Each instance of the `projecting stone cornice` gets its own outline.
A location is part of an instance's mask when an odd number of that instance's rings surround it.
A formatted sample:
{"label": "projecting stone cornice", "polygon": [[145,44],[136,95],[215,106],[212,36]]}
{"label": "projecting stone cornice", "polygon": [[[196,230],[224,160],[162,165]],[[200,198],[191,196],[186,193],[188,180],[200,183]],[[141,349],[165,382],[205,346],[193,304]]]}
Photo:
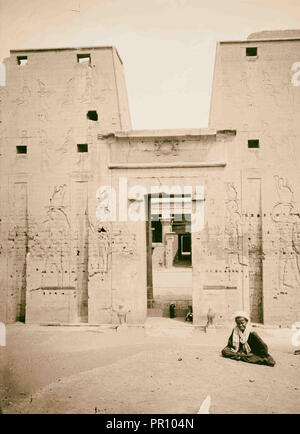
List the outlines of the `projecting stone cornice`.
{"label": "projecting stone cornice", "polygon": [[154,169],[177,168],[195,168],[218,167],[225,167],[227,163],[225,162],[177,162],[168,162],[162,163],[158,162],[140,163],[109,163],[108,166],[109,169]]}
{"label": "projecting stone cornice", "polygon": [[298,37],[288,37],[284,38],[271,38],[259,39],[261,38],[255,39],[239,40],[235,40],[219,41],[220,46],[221,45],[230,44],[248,44],[250,45],[254,43],[276,42],[300,41],[300,38]]}
{"label": "projecting stone cornice", "polygon": [[98,140],[109,139],[113,138],[117,140],[134,139],[165,140],[197,140],[202,138],[200,137],[209,137],[207,136],[215,137],[221,135],[232,136],[236,136],[236,130],[232,129],[220,130],[205,128],[201,129],[187,129],[165,130],[137,130],[127,131],[121,132],[101,133],[97,135]]}

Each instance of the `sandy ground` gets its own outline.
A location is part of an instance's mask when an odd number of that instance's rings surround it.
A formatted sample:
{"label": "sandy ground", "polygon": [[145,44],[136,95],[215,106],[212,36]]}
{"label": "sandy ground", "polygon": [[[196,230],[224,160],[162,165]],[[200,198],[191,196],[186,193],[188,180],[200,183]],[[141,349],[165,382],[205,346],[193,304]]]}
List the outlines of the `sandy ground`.
{"label": "sandy ground", "polygon": [[269,346],[269,352],[277,362],[274,368],[229,360],[221,357],[220,351],[226,344],[231,329],[218,329],[216,334],[206,334],[200,331],[194,331],[190,325],[174,320],[159,318],[149,318],[145,328],[132,328],[120,331],[99,327],[51,327],[16,324],[7,326],[7,347],[0,347],[1,391],[1,407],[3,413],[133,413],[137,414],[152,413],[197,413],[201,404],[207,395],[211,396],[210,413],[300,413],[300,357],[293,354],[295,348],[291,344],[292,329],[255,329]]}

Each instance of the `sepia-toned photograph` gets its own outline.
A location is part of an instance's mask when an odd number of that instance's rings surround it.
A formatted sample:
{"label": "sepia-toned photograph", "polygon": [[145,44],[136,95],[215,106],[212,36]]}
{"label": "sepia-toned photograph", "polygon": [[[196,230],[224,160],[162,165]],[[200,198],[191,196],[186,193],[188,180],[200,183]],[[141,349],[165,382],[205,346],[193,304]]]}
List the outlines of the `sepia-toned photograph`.
{"label": "sepia-toned photograph", "polygon": [[0,0],[0,415],[43,414],[96,414],[107,431],[200,430],[202,414],[300,414],[300,4],[297,0]]}

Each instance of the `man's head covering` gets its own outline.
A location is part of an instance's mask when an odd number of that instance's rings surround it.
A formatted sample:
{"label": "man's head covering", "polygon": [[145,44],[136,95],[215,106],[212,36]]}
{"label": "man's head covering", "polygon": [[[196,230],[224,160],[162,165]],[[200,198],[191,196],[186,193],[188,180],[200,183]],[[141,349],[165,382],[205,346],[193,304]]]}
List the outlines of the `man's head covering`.
{"label": "man's head covering", "polygon": [[239,317],[242,317],[246,319],[249,322],[250,319],[248,314],[244,311],[237,311],[236,313],[235,311],[234,318],[235,319]]}
{"label": "man's head covering", "polygon": [[[238,352],[240,347],[240,344],[242,344],[244,350],[247,354],[251,352],[251,349],[247,341],[251,332],[251,326],[250,319],[247,313],[243,311],[237,311],[234,315],[235,323],[233,331],[233,335],[232,339],[233,345],[233,350],[234,352]],[[237,327],[236,320],[237,317],[241,317],[247,320],[247,324],[245,329],[246,330],[242,331]]]}

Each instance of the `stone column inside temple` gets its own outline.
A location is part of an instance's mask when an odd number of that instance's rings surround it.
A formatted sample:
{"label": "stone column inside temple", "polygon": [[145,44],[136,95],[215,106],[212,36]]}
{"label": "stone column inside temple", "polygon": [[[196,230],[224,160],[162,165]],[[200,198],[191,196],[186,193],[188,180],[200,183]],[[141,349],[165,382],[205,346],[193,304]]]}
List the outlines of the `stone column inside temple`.
{"label": "stone column inside temple", "polygon": [[175,245],[177,236],[177,234],[172,232],[173,233],[168,233],[166,234],[165,243],[165,264],[166,268],[172,268],[173,266],[173,260],[176,253],[175,249]]}
{"label": "stone column inside temple", "polygon": [[160,220],[162,225],[162,238],[164,246],[165,252],[165,264],[166,268],[171,268],[173,264],[173,250],[174,236],[176,236],[177,235],[172,233],[172,226],[173,220],[170,216],[165,218],[161,218]]}
{"label": "stone column inside temple", "polygon": [[165,238],[166,234],[172,232],[172,227],[173,219],[169,217],[165,218],[160,218],[160,219],[162,226],[162,239],[165,245]]}

